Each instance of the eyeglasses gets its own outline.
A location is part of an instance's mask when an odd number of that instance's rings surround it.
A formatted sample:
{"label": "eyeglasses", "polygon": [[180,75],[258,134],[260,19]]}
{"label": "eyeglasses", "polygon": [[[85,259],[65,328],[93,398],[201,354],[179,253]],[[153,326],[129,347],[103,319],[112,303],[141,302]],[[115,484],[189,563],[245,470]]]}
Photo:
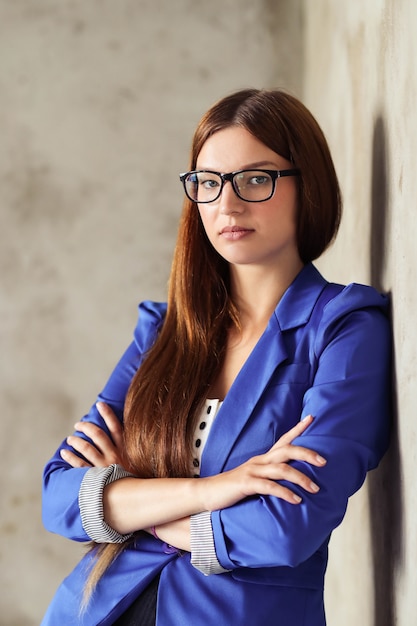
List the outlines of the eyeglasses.
{"label": "eyeglasses", "polygon": [[226,174],[205,170],[190,171],[179,175],[183,184],[186,195],[191,200],[197,203],[208,203],[216,201],[221,195],[225,182],[230,181],[234,191],[239,198],[247,202],[263,202],[268,200],[274,195],[277,179],[283,177],[300,175],[300,171],[296,169],[274,170],[263,170],[253,169],[249,170],[241,170]]}

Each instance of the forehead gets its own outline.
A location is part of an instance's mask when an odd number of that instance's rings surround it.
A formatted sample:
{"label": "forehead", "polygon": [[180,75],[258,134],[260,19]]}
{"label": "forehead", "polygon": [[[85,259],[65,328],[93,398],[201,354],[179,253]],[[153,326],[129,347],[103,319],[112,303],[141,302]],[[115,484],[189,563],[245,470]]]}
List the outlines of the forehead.
{"label": "forehead", "polygon": [[250,167],[266,167],[279,169],[289,163],[286,159],[279,155],[269,148],[248,131],[243,128],[233,126],[217,132],[207,139],[202,148],[198,156],[196,165],[198,169],[211,169],[216,171],[227,172]]}

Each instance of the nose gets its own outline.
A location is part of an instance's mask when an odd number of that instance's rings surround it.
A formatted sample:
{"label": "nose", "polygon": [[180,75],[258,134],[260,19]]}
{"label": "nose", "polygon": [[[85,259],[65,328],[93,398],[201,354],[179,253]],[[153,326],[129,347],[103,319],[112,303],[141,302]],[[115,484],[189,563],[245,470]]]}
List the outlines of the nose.
{"label": "nose", "polygon": [[219,209],[220,213],[227,215],[228,214],[239,213],[244,210],[244,204],[242,200],[238,197],[233,188],[231,181],[225,181],[219,200]]}

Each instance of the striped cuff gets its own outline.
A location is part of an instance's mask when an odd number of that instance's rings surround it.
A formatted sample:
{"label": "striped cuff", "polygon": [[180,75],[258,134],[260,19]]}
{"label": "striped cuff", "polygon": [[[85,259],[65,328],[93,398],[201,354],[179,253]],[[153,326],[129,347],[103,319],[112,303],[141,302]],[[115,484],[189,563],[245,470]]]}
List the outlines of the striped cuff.
{"label": "striped cuff", "polygon": [[191,545],[191,564],[205,575],[218,574],[224,573],[230,571],[222,567],[217,558],[214,542],[213,532],[211,522],[211,514],[208,510],[204,512],[192,515],[190,519]]}
{"label": "striped cuff", "polygon": [[122,543],[131,537],[133,533],[122,535],[110,527],[104,520],[103,505],[103,496],[104,488],[109,484],[119,479],[134,476],[122,467],[114,464],[107,467],[93,467],[86,472],[80,487],[79,496],[78,500],[82,524],[85,531],[92,540],[98,543]]}

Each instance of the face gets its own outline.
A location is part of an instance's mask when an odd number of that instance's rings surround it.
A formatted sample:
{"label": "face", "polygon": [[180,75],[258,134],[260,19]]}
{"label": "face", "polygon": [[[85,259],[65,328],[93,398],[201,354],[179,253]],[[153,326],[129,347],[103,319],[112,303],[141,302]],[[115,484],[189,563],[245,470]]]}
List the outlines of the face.
{"label": "face", "polygon": [[[265,202],[246,202],[236,195],[229,181],[225,183],[221,195],[216,201],[206,204],[200,203],[198,207],[204,228],[211,243],[217,252],[232,265],[256,265],[265,267],[291,263],[300,264],[296,240],[297,194],[295,177],[277,178],[274,196]],[[292,164],[266,146],[245,129],[238,127],[230,127],[213,134],[203,146],[198,156],[196,169],[227,173],[243,169],[265,169],[276,170],[293,168]]]}

